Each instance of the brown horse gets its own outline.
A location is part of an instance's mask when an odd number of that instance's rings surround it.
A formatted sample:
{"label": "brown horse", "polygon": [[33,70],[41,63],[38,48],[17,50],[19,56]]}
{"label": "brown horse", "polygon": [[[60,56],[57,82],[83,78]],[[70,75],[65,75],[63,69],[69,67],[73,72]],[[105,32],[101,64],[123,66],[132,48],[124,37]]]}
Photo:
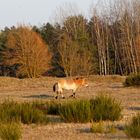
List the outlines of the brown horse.
{"label": "brown horse", "polygon": [[83,86],[88,87],[88,84],[85,78],[75,78],[73,79],[62,79],[57,82],[53,85],[53,91],[57,93],[55,94],[57,94],[55,98],[57,99],[59,94],[61,94],[63,99],[64,98],[65,98],[63,95],[63,89],[70,90],[74,91],[73,92],[73,94],[69,97],[74,97],[75,99],[75,94],[78,88],[79,88]]}

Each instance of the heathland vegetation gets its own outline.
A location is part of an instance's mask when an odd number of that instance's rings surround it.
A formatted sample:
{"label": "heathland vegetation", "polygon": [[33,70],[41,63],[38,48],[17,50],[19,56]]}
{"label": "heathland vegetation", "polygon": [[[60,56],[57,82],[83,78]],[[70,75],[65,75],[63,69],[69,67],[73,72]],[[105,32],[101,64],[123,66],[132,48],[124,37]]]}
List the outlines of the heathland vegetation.
{"label": "heathland vegetation", "polygon": [[[61,122],[72,123],[87,123],[87,122],[91,123],[90,132],[95,133],[117,133],[115,132],[119,131],[119,127],[114,123],[111,123],[112,122],[117,121],[122,119],[122,108],[123,110],[121,103],[117,100],[108,95],[105,95],[101,94],[93,98],[89,99],[67,100],[63,100],[65,101],[60,100],[41,102],[42,101],[28,102],[18,103],[14,101],[6,100],[1,103],[0,104],[0,124],[1,122],[0,129],[0,137],[4,140],[8,140],[10,139],[17,140],[21,138],[23,124],[31,125],[32,124],[47,125],[52,122],[50,117],[48,116],[54,116],[56,115],[60,117],[61,121]],[[139,113],[136,117],[135,115],[130,122],[126,122],[123,126],[123,131],[130,137],[139,138],[140,136],[140,116]],[[107,122],[111,122],[110,123],[109,125],[106,125]]]}
{"label": "heathland vegetation", "polygon": [[[65,6],[57,16],[61,22],[58,21],[54,24],[48,22],[39,27],[35,26],[30,26],[22,24],[18,26],[8,27],[0,31],[0,76],[5,76],[18,77],[16,78],[1,78],[0,86],[3,90],[14,85],[14,90],[22,90],[22,88],[26,89],[26,85],[28,85],[27,79],[16,79],[19,78],[27,78],[32,81],[31,87],[28,87],[29,90],[35,88],[38,82],[39,77],[43,75],[50,76],[87,76],[94,77],[95,85],[97,81],[101,85],[104,79],[107,81],[107,76],[98,76],[103,78],[99,81],[92,75],[114,75],[108,81],[111,82],[116,79],[117,75],[129,75],[124,82],[124,86],[137,86],[135,88],[140,85],[140,0],[115,0],[106,5],[101,5],[91,8],[91,17],[87,18],[82,14],[78,14],[74,13],[72,5],[69,8],[71,15],[65,12]],[[33,124],[46,125],[50,122],[52,118],[57,116],[62,123],[91,123],[90,132],[97,133],[108,133],[116,131],[116,129],[121,129],[115,123],[105,128],[104,123],[118,121],[123,118],[123,106],[119,100],[110,96],[106,96],[103,88],[103,94],[98,96],[90,96],[90,98],[80,99],[53,100],[30,102],[19,102],[8,100],[0,101],[0,138],[6,140],[19,140],[22,136],[22,128]],[[122,129],[128,136],[138,138],[140,137],[140,114],[132,118],[131,122],[124,124]],[[121,94],[121,88],[125,88],[119,79],[120,84],[116,84],[107,86],[107,89],[111,88],[113,92],[115,91],[117,95]],[[139,106],[134,107],[134,109],[128,105],[132,96],[128,98],[124,97],[128,100],[127,110],[139,110]],[[33,95],[29,96],[26,92],[27,97],[23,96],[20,98],[40,98],[40,96]],[[44,88],[49,88],[46,85],[45,80],[40,84]],[[87,96],[88,91],[86,91],[83,97]],[[123,96],[128,91],[124,91]],[[48,83],[53,81],[46,80]],[[102,87],[104,88],[105,81]]]}
{"label": "heathland vegetation", "polygon": [[[116,100],[108,96],[106,96],[100,95],[100,96],[90,100],[89,99],[69,100],[62,102],[63,101],[58,101],[36,102],[38,101],[31,103],[19,103],[12,101],[7,100],[0,104],[0,124],[1,122],[0,129],[0,137],[4,140],[17,140],[22,137],[21,136],[22,127],[20,126],[23,124],[45,124],[47,125],[50,121],[48,117],[48,115],[55,115],[57,114],[62,120],[64,122],[83,123],[97,121],[97,122],[105,120],[109,120],[112,121],[120,119],[122,111],[121,106]],[[100,101],[104,102],[103,105]],[[102,113],[100,115],[100,109]],[[106,114],[106,110],[108,110],[107,112]]]}

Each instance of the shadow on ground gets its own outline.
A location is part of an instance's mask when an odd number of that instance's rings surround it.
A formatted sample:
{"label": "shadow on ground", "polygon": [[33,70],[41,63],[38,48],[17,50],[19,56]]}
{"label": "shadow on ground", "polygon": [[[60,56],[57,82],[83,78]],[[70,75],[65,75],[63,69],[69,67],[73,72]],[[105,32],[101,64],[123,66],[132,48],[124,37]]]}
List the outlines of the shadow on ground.
{"label": "shadow on ground", "polygon": [[112,132],[108,133],[109,132],[95,133],[91,132],[91,129],[87,127],[88,128],[77,129],[77,131],[79,131],[81,133],[90,133],[94,135],[96,134],[101,138],[99,139],[104,139],[104,137],[108,137],[106,138],[110,140],[114,139],[114,140],[118,139],[122,139],[126,140],[127,138],[127,137],[124,132],[124,127],[122,126],[116,126],[116,130],[117,128],[116,132],[112,133],[114,132],[110,133]]}
{"label": "shadow on ground", "polygon": [[39,95],[35,95],[25,96],[21,96],[24,98],[34,98],[43,99],[54,98],[54,96],[45,94],[41,94]]}
{"label": "shadow on ground", "polygon": [[115,83],[117,84],[112,84],[107,87],[112,88],[119,89],[124,88],[124,85],[121,83]]}
{"label": "shadow on ground", "polygon": [[79,131],[81,133],[92,133],[90,129],[91,128],[80,128],[82,129],[77,129],[77,131]]}
{"label": "shadow on ground", "polygon": [[132,110],[138,110],[136,111],[140,110],[140,106],[136,106],[134,107],[130,107],[127,109]]}
{"label": "shadow on ground", "polygon": [[54,123],[64,123],[65,121],[58,115],[48,115],[48,118],[49,122]]}

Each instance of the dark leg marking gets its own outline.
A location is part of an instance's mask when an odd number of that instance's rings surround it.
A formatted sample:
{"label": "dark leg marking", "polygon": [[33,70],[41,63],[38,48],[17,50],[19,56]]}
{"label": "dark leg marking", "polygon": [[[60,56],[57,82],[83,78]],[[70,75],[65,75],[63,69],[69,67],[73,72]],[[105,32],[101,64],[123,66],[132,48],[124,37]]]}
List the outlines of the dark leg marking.
{"label": "dark leg marking", "polygon": [[75,98],[75,91],[73,94],[68,97],[71,97]]}
{"label": "dark leg marking", "polygon": [[73,96],[75,99],[75,93],[74,91]]}
{"label": "dark leg marking", "polygon": [[56,94],[57,94],[55,97],[55,99],[58,99],[58,95],[59,93],[58,90]]}
{"label": "dark leg marking", "polygon": [[62,92],[60,93],[62,97],[62,99],[66,99],[65,98]]}

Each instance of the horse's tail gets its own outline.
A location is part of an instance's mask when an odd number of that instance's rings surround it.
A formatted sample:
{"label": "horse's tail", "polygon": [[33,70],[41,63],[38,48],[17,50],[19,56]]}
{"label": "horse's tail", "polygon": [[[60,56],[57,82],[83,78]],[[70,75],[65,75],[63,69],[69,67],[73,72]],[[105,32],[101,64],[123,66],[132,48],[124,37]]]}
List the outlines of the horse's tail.
{"label": "horse's tail", "polygon": [[58,83],[55,83],[53,86],[53,90],[54,92],[58,91]]}

